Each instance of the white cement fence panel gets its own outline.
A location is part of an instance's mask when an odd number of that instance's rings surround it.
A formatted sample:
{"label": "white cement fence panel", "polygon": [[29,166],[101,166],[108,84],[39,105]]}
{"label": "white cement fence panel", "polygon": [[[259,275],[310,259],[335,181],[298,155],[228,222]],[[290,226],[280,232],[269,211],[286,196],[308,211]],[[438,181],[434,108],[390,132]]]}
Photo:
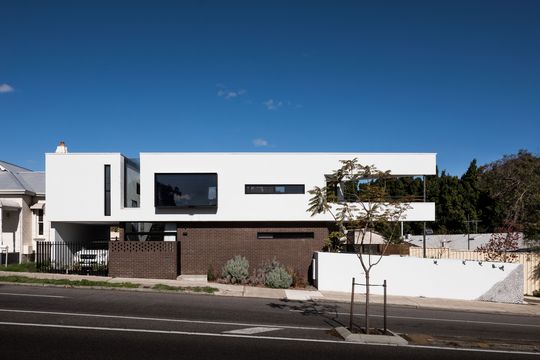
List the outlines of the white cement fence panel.
{"label": "white cement fence panel", "polygon": [[[523,302],[523,265],[514,263],[502,263],[478,261],[467,261],[447,259],[429,259],[395,256],[383,256],[379,264],[373,267],[370,274],[372,284],[382,284],[385,279],[388,284],[388,295],[409,296],[470,300],[482,300],[515,303]],[[315,252],[314,277],[315,284],[319,290],[328,291],[351,292],[351,280],[354,276],[359,283],[364,283],[364,273],[359,259],[356,254]],[[382,294],[384,290],[380,287],[372,287],[371,292],[375,294]],[[364,293],[366,288],[359,286],[355,292]],[[372,256],[372,261],[376,260],[380,256]],[[368,260],[364,254],[364,260]]]}
{"label": "white cement fence panel", "polygon": [[[524,253],[516,253],[516,258],[514,262],[519,263],[523,265],[523,278],[524,294],[532,295],[535,290],[540,291],[540,253],[526,252]],[[477,251],[470,251],[454,250],[447,248],[426,248],[426,254],[427,258],[442,259],[481,260],[485,260],[485,254]],[[418,247],[410,247],[409,252],[410,256],[423,257],[423,249]]]}

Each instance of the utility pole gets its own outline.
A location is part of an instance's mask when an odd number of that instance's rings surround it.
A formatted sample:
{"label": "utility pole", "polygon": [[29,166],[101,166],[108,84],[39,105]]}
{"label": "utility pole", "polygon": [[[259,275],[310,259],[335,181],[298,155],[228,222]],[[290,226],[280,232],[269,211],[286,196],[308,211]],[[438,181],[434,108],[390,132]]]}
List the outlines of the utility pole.
{"label": "utility pole", "polygon": [[470,243],[472,239],[471,240],[470,233],[470,223],[474,223],[475,225],[475,232],[477,235],[478,231],[478,223],[482,221],[480,220],[470,220],[470,218],[468,214],[467,216],[467,220],[465,221],[467,225],[467,247],[470,252]]}

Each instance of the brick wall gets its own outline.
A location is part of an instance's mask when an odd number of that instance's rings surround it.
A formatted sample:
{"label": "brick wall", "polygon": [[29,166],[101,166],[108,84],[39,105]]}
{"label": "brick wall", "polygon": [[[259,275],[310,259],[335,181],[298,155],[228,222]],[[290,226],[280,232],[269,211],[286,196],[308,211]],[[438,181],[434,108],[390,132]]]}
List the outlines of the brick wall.
{"label": "brick wall", "polygon": [[[294,268],[300,276],[307,280],[309,269],[314,251],[321,250],[324,241],[328,235],[328,225],[323,223],[194,223],[179,224],[177,238],[181,243],[181,274],[207,274],[210,265],[219,276],[222,267],[226,261],[237,255],[245,256],[250,264],[250,273],[263,262],[272,260],[274,257],[285,266]],[[314,232],[314,239],[257,239],[257,232]]]}
{"label": "brick wall", "polygon": [[172,279],[176,279],[178,270],[177,259],[177,242],[150,241],[146,242],[132,241],[111,241],[109,244],[109,276],[118,277],[145,278]]}

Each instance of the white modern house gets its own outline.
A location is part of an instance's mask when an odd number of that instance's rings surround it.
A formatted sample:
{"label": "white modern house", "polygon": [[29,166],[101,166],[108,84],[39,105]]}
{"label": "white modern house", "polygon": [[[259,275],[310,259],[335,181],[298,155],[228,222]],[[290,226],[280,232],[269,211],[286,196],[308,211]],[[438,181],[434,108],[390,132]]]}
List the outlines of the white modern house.
{"label": "white modern house", "polygon": [[36,241],[46,240],[49,231],[47,223],[44,218],[45,212],[45,176],[44,172],[35,171],[0,160],[0,260],[5,263],[6,252],[10,262],[19,262],[30,259],[35,249]]}
{"label": "white modern house", "polygon": [[[311,215],[307,212],[310,188],[324,186],[328,175],[340,166],[340,160],[358,159],[361,164],[374,165],[381,170],[389,170],[394,176],[415,176],[434,175],[436,170],[436,155],[432,153],[140,153],[139,159],[129,159],[119,153],[46,153],[47,220],[50,224],[50,240],[63,242],[108,240],[111,226],[120,227],[120,239],[109,243],[109,273],[114,276],[151,277],[174,278],[178,275],[201,274],[220,270],[224,262],[236,255],[243,255],[255,266],[264,261],[275,259],[306,277],[314,251],[320,250],[333,222],[329,214]],[[435,221],[435,204],[428,202],[413,202],[404,216],[403,221]]]}

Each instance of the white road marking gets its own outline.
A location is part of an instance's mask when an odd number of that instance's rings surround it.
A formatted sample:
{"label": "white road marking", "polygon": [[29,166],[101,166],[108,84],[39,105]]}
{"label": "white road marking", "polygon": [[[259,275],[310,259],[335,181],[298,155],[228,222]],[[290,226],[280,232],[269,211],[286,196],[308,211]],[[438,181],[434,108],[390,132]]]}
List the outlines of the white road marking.
{"label": "white road marking", "polygon": [[50,295],[38,295],[34,294],[16,293],[10,293],[0,292],[0,295],[17,296],[35,297],[54,298],[67,298],[66,296]]}
{"label": "white road marking", "polygon": [[[431,318],[417,317],[397,316],[392,316],[388,315],[387,318],[401,319],[410,320],[435,321],[442,322],[447,322],[466,323],[473,324],[496,325],[500,325],[522,327],[536,327],[540,328],[540,325],[534,324],[524,324],[516,323],[496,322],[485,321],[467,320],[451,319]],[[328,314],[347,315],[348,317],[351,313],[337,312],[328,312]],[[382,318],[384,315],[370,315],[370,317],[377,317]],[[355,313],[352,315],[360,317],[365,315],[364,314],[360,314]],[[288,310],[294,312],[305,312],[302,310]]]}
{"label": "white road marking", "polygon": [[[33,323],[0,322],[0,325],[13,326],[69,329],[107,331],[116,332],[147,333],[181,335],[217,337],[243,338],[278,341],[292,341],[301,342],[324,343],[330,343],[346,345],[375,346],[390,346],[395,347],[399,345],[373,344],[366,345],[361,343],[349,342],[341,340],[310,339],[306,338],[275,337],[271,336],[264,336],[237,334],[214,333],[159,330],[142,329],[120,328],[100,327],[65,325],[61,325]],[[401,345],[404,347],[424,349],[432,349],[456,351],[496,353],[511,354],[540,355],[540,353],[535,352],[477,349],[466,349],[450,348],[431,346]]]}
{"label": "white road marking", "polygon": [[403,347],[415,348],[420,349],[427,349],[455,351],[477,352],[496,353],[508,354],[525,355],[533,355],[540,356],[540,353],[536,352],[518,351],[497,350],[489,349],[483,349],[463,348],[443,347],[435,346],[413,345],[403,345]]}
{"label": "white road marking", "polygon": [[142,317],[128,316],[95,314],[83,313],[52,312],[48,311],[19,310],[8,309],[0,309],[0,312],[27,313],[30,314],[58,315],[71,316],[85,317],[108,318],[135,320],[142,320],[168,322],[203,324],[216,325],[223,325],[256,327],[262,327],[271,328],[278,327],[281,329],[314,330],[321,331],[326,331],[332,328],[330,327],[311,327],[293,326],[270,324],[263,324],[243,323],[229,322],[207,321],[197,320],[177,319]]}
{"label": "white road marking", "polygon": [[261,327],[249,327],[251,328],[237,329],[238,330],[225,331],[222,333],[237,334],[245,334],[249,335],[254,334],[266,332],[280,330],[281,328]]}

